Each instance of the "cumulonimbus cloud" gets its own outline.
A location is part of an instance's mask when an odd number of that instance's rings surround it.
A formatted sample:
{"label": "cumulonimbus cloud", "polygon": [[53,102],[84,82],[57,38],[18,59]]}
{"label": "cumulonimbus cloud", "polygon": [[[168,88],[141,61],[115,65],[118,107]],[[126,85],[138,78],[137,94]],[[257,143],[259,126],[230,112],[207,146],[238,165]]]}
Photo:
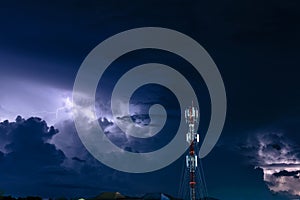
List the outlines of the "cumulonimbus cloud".
{"label": "cumulonimbus cloud", "polygon": [[275,193],[282,193],[287,194],[293,196],[300,197],[300,178],[299,180],[300,172],[300,160],[297,149],[296,145],[288,139],[283,133],[277,132],[266,132],[262,133],[258,133],[254,136],[249,137],[246,146],[243,147],[246,148],[247,156],[251,157],[251,163],[257,167],[262,169],[264,174],[264,180],[271,191]]}

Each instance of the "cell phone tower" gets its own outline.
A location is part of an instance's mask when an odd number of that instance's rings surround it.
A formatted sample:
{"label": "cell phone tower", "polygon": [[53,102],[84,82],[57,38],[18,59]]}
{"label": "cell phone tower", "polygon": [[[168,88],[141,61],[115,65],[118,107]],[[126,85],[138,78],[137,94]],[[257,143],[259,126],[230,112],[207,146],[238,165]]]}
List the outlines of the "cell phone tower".
{"label": "cell phone tower", "polygon": [[199,115],[198,110],[197,108],[193,106],[193,102],[191,107],[185,110],[185,116],[186,122],[188,125],[188,132],[186,135],[186,140],[189,144],[189,152],[187,156],[186,154],[186,162],[187,170],[189,171],[190,179],[189,183],[190,193],[190,199],[192,200],[196,200],[196,193],[195,189],[196,183],[196,169],[198,165],[198,158],[196,154],[195,153],[196,145],[199,141],[199,134],[195,133],[196,122],[197,124]]}

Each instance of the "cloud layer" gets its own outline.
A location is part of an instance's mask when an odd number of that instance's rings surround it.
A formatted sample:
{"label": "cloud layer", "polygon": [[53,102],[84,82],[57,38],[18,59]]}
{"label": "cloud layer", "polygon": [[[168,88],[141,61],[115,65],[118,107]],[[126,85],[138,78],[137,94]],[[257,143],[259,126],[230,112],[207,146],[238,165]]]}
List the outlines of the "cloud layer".
{"label": "cloud layer", "polygon": [[[1,146],[0,153],[0,169],[1,173],[0,190],[9,195],[21,196],[36,195],[44,197],[72,196],[79,197],[79,195],[95,195],[99,192],[105,190],[103,182],[107,182],[107,179],[111,178],[111,172],[98,162],[89,156],[77,137],[76,132],[72,132],[72,127],[68,121],[65,122],[65,129],[71,128],[67,131],[61,130],[65,133],[58,133],[58,130],[53,127],[48,127],[46,122],[40,118],[34,117],[27,119],[18,116],[15,122],[4,121],[0,123],[0,142]],[[107,184],[108,189],[111,185]]]}
{"label": "cloud layer", "polygon": [[281,193],[286,194],[289,196],[300,197],[300,181],[299,177],[300,173],[300,159],[298,149],[294,143],[288,139],[286,135],[280,132],[263,132],[259,133],[254,136],[248,138],[247,145],[243,147],[246,148],[247,156],[251,157],[251,163],[262,169],[264,174],[264,180],[271,191],[275,193]]}
{"label": "cloud layer", "polygon": [[2,146],[1,151],[1,163],[0,168],[2,172],[6,172],[1,176],[0,188],[9,193],[13,183],[15,189],[21,194],[27,192],[32,193],[30,188],[34,188],[43,182],[45,177],[50,178],[49,173],[55,171],[60,170],[60,166],[65,158],[64,153],[56,148],[55,146],[47,142],[58,132],[54,127],[47,127],[47,123],[39,118],[30,118],[26,120],[18,116],[15,123],[6,121],[0,123],[0,138]]}

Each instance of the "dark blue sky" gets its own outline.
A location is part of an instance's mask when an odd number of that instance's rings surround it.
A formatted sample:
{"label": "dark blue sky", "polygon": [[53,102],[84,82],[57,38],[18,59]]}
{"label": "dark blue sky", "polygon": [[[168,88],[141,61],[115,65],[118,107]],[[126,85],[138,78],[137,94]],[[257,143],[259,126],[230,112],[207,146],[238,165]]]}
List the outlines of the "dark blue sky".
{"label": "dark blue sky", "polygon": [[[164,192],[176,196],[179,188],[180,176],[184,160],[183,157],[171,165],[158,171],[145,174],[131,174],[115,171],[98,162],[85,150],[78,137],[70,116],[69,100],[76,74],[83,60],[94,47],[107,38],[122,31],[134,28],[152,26],[170,28],[181,32],[193,38],[206,49],[217,65],[224,81],[228,103],[226,123],[217,147],[203,160],[209,195],[222,199],[290,199],[292,195],[299,194],[300,177],[280,176],[284,183],[282,187],[274,172],[298,170],[300,163],[299,147],[300,143],[299,131],[300,109],[299,61],[298,55],[300,42],[299,36],[300,4],[296,0],[284,1],[240,1],[236,0],[224,1],[170,1],[129,1],[125,1],[70,1],[46,3],[30,1],[25,2],[17,1],[2,2],[0,9],[0,121],[0,171],[2,175],[0,181],[0,191],[17,196],[38,195],[46,197],[53,196],[92,196],[108,190],[135,195],[151,192]],[[165,52],[145,50],[131,53],[122,57],[112,65],[103,80],[107,85],[98,92],[103,102],[99,102],[101,108],[108,98],[115,81],[128,68],[151,61],[172,65],[188,78],[195,85],[202,107],[203,116],[210,114],[207,92],[203,82],[199,76],[194,76],[190,66],[182,60]],[[169,120],[164,132],[171,132],[176,126],[169,125],[176,122],[176,102],[171,94],[163,88],[141,88],[132,99],[133,104],[140,101],[150,103],[164,103],[171,100],[168,110],[174,118]],[[158,148],[173,136],[161,134],[162,139],[152,141],[157,145],[148,145],[152,148]],[[125,148],[130,144],[112,134],[111,139]],[[209,117],[203,117],[201,132],[206,130]],[[45,128],[52,125],[60,132]],[[110,126],[110,122],[104,121],[102,126]],[[19,119],[15,122],[17,114],[26,119]],[[159,93],[158,97],[152,97]]]}

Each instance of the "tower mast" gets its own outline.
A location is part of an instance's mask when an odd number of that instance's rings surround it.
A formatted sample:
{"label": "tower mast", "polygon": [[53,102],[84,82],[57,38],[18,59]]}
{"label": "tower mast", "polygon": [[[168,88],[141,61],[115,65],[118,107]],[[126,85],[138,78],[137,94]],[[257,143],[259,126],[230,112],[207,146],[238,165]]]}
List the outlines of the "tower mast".
{"label": "tower mast", "polygon": [[186,122],[188,125],[188,132],[186,135],[186,140],[189,144],[189,152],[187,156],[186,154],[186,160],[187,170],[189,171],[190,177],[189,185],[190,191],[190,200],[196,200],[196,190],[195,192],[196,179],[195,175],[196,169],[198,165],[197,163],[198,159],[196,154],[195,153],[196,145],[199,141],[199,134],[195,133],[195,126],[198,121],[198,116],[199,116],[197,108],[193,106],[193,102],[191,107],[185,110],[185,116]]}

